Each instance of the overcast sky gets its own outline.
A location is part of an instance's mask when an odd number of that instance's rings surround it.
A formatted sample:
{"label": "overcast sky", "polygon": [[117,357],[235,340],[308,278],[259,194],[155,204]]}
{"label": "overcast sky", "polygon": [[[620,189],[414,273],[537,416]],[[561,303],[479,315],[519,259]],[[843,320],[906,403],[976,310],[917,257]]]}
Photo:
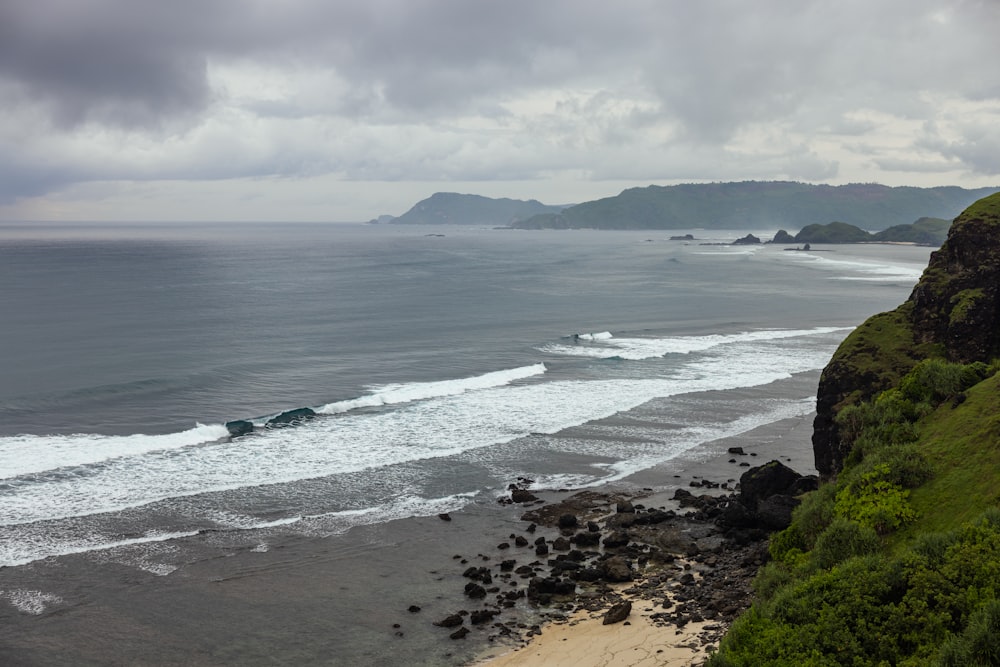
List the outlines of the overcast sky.
{"label": "overcast sky", "polygon": [[536,200],[554,204],[592,200],[635,186],[729,180],[794,180],[818,183],[877,182],[889,185],[1000,186],[1000,1],[846,0],[815,2],[778,0],[179,0],[0,0],[0,220],[365,220],[384,213],[398,215],[437,190]]}

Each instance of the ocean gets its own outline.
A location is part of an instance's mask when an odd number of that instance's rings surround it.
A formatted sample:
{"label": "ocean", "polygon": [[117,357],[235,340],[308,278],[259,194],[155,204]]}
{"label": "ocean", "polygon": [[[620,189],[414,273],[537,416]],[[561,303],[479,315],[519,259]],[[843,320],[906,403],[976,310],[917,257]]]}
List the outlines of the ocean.
{"label": "ocean", "polygon": [[[930,248],[892,245],[824,246],[792,253],[781,246],[721,246],[747,232],[689,230],[667,232],[553,231],[334,224],[1,224],[0,242],[0,604],[11,617],[50,614],[74,594],[21,575],[71,559],[167,579],[208,554],[239,550],[263,554],[290,540],[335,540],[401,520],[490,505],[520,476],[548,489],[589,487],[670,470],[671,460],[695,456],[714,441],[813,412],[817,375],[845,335],[863,319],[904,301],[927,262]],[[267,418],[303,406],[318,416],[295,427],[266,428]],[[225,421],[254,421],[255,433],[230,439]],[[689,231],[696,241],[668,240]]]}

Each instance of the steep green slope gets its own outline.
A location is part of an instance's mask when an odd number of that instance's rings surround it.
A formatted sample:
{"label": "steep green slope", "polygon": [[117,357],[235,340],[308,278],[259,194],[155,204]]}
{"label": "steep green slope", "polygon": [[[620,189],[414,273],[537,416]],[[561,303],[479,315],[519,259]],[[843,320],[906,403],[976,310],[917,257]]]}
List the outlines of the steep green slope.
{"label": "steep green slope", "polygon": [[945,244],[932,255],[928,266],[907,302],[890,313],[875,316],[860,326],[844,341],[822,373],[817,396],[817,416],[814,424],[813,445],[817,468],[822,476],[829,477],[836,474],[847,453],[834,418],[843,407],[869,398],[896,382],[922,358],[938,356],[957,362],[987,361],[1000,355],[1000,197],[999,193],[980,200],[967,208],[953,223]]}
{"label": "steep green slope", "polygon": [[896,310],[873,317],[847,337],[822,375],[814,449],[826,482],[802,499],[789,528],[771,537],[771,562],[761,570],[755,585],[758,598],[751,609],[736,622],[709,663],[713,667],[772,665],[1000,665],[1000,377],[997,280],[1000,275],[1000,194],[973,203],[953,224],[944,247],[935,253],[910,299]]}

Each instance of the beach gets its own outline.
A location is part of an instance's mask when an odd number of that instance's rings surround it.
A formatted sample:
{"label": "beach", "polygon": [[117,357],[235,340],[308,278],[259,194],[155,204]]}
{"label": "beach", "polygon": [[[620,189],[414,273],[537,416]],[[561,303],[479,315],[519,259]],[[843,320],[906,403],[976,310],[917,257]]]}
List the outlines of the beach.
{"label": "beach", "polygon": [[[462,624],[471,631],[463,639],[449,639],[454,630],[433,625],[456,613],[482,607],[463,593],[469,567],[497,568],[505,558],[523,563],[545,563],[534,552],[535,545],[501,547],[517,535],[544,539],[551,545],[560,530],[540,524],[532,534],[524,513],[543,511],[582,493],[576,489],[538,491],[540,500],[523,505],[483,502],[446,515],[405,519],[356,528],[337,538],[288,537],[258,548],[219,548],[210,532],[182,540],[186,560],[169,573],[157,572],[156,563],[147,562],[144,569],[82,556],[67,556],[0,571],[0,590],[40,591],[1,611],[0,622],[5,629],[0,661],[12,665],[182,665],[280,664],[455,665],[478,663],[491,656],[490,665],[553,664],[550,652],[581,656],[574,665],[603,664],[608,655],[632,665],[641,655],[685,665],[701,659],[726,627],[724,621],[689,622],[679,629],[662,616],[651,621],[677,576],[706,569],[688,543],[668,570],[644,569],[633,585],[615,585],[611,597],[635,600],[627,625],[600,626],[607,598],[568,598],[547,606],[521,600],[481,625]],[[779,459],[808,473],[810,414],[767,424],[739,436],[709,443],[695,456],[673,462],[669,475],[651,468],[619,483],[583,490],[592,508],[587,518],[614,517],[617,501],[630,498],[640,507],[682,510],[673,497],[677,489],[719,495],[748,468],[738,464]],[[729,455],[729,447],[744,447],[744,456]]]}

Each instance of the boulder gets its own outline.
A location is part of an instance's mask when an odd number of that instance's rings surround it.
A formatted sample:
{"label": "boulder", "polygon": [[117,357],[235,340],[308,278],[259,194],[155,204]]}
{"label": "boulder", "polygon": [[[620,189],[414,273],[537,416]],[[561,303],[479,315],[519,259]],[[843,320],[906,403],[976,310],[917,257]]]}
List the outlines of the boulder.
{"label": "boulder", "polygon": [[511,500],[516,503],[523,503],[532,502],[538,500],[538,497],[525,489],[520,488],[511,489]]}
{"label": "boulder", "polygon": [[463,617],[459,614],[453,614],[432,624],[439,627],[449,628],[461,626],[464,621]]}
{"label": "boulder", "polygon": [[602,561],[597,564],[597,570],[601,573],[601,578],[608,582],[617,583],[631,581],[633,578],[633,573],[631,565],[628,560],[621,556],[613,556]]}
{"label": "boulder", "polygon": [[626,600],[612,606],[606,613],[601,624],[608,625],[623,622],[630,614],[632,607],[632,602]]}
{"label": "boulder", "polygon": [[756,509],[760,501],[775,495],[789,495],[790,490],[798,483],[802,475],[776,460],[772,460],[764,465],[752,468],[743,474],[740,479],[740,500],[751,509]]}
{"label": "boulder", "polygon": [[776,494],[762,500],[758,504],[756,512],[757,520],[760,527],[772,530],[782,530],[792,524],[792,512],[799,503],[798,499],[790,495]]}
{"label": "boulder", "polygon": [[307,407],[305,408],[300,408],[283,412],[267,421],[266,423],[267,427],[294,425],[315,417],[316,415],[315,411]]}
{"label": "boulder", "polygon": [[235,420],[224,423],[231,437],[239,437],[253,432],[254,428],[253,423],[247,420]]}

